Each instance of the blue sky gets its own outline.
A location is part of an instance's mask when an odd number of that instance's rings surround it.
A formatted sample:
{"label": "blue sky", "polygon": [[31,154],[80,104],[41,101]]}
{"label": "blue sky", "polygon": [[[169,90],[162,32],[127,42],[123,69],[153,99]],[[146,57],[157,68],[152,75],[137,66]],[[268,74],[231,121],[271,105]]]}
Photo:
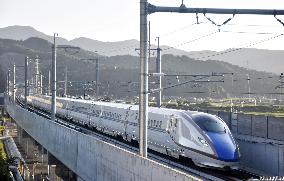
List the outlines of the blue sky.
{"label": "blue sky", "polygon": [[[14,25],[25,25],[32,26],[38,30],[50,35],[56,32],[62,37],[69,39],[80,37],[86,37],[102,41],[117,41],[131,39],[139,39],[139,0],[79,0],[81,1],[68,0],[1,0],[0,7],[0,27],[4,27]],[[148,16],[151,23],[152,42],[155,43],[155,36],[161,36],[161,44],[172,46],[189,51],[196,50],[221,50],[229,48],[245,46],[252,43],[271,37],[284,32],[284,27],[275,20],[273,16],[258,16],[236,15],[234,19],[225,26],[221,27],[221,31],[227,31],[215,34],[191,43],[185,43],[197,38],[218,31],[217,27],[213,25],[201,15],[199,18],[202,24],[198,25],[191,25],[196,22],[195,15],[191,14],[158,13]],[[253,8],[258,9],[262,8],[277,9],[284,9],[284,0],[184,0],[185,6],[190,7],[225,8]],[[282,37],[257,45],[251,47],[253,48],[278,49],[284,49],[283,43],[284,37]],[[179,6],[182,0],[149,0],[149,2],[156,5],[171,6]],[[217,23],[221,23],[230,17],[230,15],[207,15]],[[279,16],[284,22],[284,16]],[[267,33],[265,34],[255,34],[257,33]]]}

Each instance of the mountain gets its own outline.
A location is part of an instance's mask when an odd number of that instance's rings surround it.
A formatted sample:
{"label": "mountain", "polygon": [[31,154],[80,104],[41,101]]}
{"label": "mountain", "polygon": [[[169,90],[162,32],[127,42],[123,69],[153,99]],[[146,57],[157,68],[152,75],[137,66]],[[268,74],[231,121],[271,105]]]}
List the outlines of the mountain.
{"label": "mountain", "polygon": [[[22,26],[17,25],[13,26],[10,26],[2,28],[0,28],[0,38],[4,39],[21,40],[25,40],[32,37],[36,37],[44,39],[50,42],[53,42],[53,36],[50,36],[43,33],[37,30],[32,27],[28,26]],[[58,37],[57,39],[57,43],[60,44],[68,44],[68,40]]]}
{"label": "mountain", "polygon": [[1,28],[0,29],[0,37],[4,39],[21,40],[25,40],[31,37],[37,37],[41,38],[46,39],[48,36],[41,32],[40,32],[29,26],[7,26],[9,27]]}
{"label": "mountain", "polygon": [[230,53],[231,54],[226,54],[219,56],[213,58],[216,59],[223,61],[246,68],[275,73],[279,75],[284,72],[284,63],[283,59],[284,55],[284,51],[282,50],[273,50],[253,49],[242,49],[242,50]]}
{"label": "mountain", "polygon": [[[250,49],[241,49],[237,51],[233,51],[229,49],[222,52],[217,52],[208,50],[202,51],[189,52],[164,45],[165,46],[161,46],[162,54],[170,54],[178,56],[181,56],[185,55],[191,58],[204,61],[209,60],[217,60],[226,62],[243,67],[260,71],[271,72],[279,75],[279,74],[283,72],[284,62],[281,57],[284,57],[284,50],[272,50]],[[134,56],[138,56],[139,52],[134,49],[139,48],[139,41],[133,39],[129,40],[114,42],[104,42],[83,37],[81,37],[69,41],[63,38],[57,38],[57,43],[63,45],[67,45],[78,46],[86,50],[94,52],[96,51],[99,54],[103,56],[130,55]],[[31,27],[27,26],[8,26],[10,27],[0,28],[0,38],[6,39],[19,40],[25,40],[31,37],[38,37],[53,43],[53,37],[38,31]],[[151,48],[157,48],[156,46],[152,45]]]}
{"label": "mountain", "polygon": [[99,52],[100,55],[108,56],[121,55],[132,55],[137,56],[138,54],[139,53],[135,52],[135,48],[139,48],[139,41],[133,39],[131,40],[120,41],[114,42],[104,42],[87,38],[83,37],[82,37],[71,40],[69,43],[70,44],[74,46],[78,46],[86,50],[92,51],[95,52],[95,51]]}
{"label": "mountain", "polygon": [[[248,70],[244,68],[224,62],[212,60],[202,61],[195,60],[185,56],[162,55],[162,71],[166,74],[179,74],[180,76],[175,76],[163,77],[162,81],[163,87],[172,86],[180,82],[189,81],[187,84],[173,88],[163,90],[163,96],[168,97],[226,97],[230,94],[236,96],[244,96],[248,91],[247,74],[250,74],[250,85],[251,92],[262,96],[268,93],[276,93],[280,91],[274,88],[278,85],[278,76],[273,74],[252,70]],[[64,71],[66,65],[68,69],[68,93],[74,95],[83,95],[83,93],[92,94],[94,93],[93,83],[95,79],[95,64],[94,59],[99,58],[100,91],[102,95],[119,98],[132,98],[138,95],[139,67],[139,57],[128,55],[120,55],[108,57],[103,57],[89,51],[82,49],[78,52],[74,52],[62,49],[58,49],[57,54],[57,65],[58,91],[60,95],[63,89]],[[40,57],[40,71],[43,75],[44,94],[47,92],[48,74],[51,64],[51,43],[43,39],[34,37],[24,40],[18,40],[0,39],[0,62],[1,70],[6,76],[9,66],[11,69],[11,64],[15,62],[16,66],[23,66],[26,55],[33,59],[36,55]],[[29,78],[31,82],[35,74],[35,65],[34,61],[30,61],[29,66]],[[19,67],[16,73],[17,83],[23,83],[23,69]],[[225,73],[233,72],[235,76],[227,75],[224,77],[210,77],[214,71],[216,73],[220,72]],[[149,61],[149,72],[155,72],[155,62],[154,58]],[[149,86],[151,90],[156,87],[155,81],[155,77],[149,77],[150,82]],[[208,74],[208,76],[182,76],[180,74]],[[194,80],[196,79],[202,82],[190,82],[189,80]],[[2,79],[0,86],[1,88],[5,84]],[[209,79],[220,82],[210,82]]]}

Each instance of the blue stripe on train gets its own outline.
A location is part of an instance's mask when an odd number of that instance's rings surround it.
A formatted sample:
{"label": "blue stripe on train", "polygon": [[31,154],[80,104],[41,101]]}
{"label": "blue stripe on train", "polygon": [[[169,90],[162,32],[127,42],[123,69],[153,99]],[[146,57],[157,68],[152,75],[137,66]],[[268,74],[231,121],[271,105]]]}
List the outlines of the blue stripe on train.
{"label": "blue stripe on train", "polygon": [[222,161],[232,161],[230,162],[238,161],[239,157],[237,148],[234,144],[229,134],[224,133],[206,132],[207,134],[210,138],[214,146],[218,156],[218,159]]}

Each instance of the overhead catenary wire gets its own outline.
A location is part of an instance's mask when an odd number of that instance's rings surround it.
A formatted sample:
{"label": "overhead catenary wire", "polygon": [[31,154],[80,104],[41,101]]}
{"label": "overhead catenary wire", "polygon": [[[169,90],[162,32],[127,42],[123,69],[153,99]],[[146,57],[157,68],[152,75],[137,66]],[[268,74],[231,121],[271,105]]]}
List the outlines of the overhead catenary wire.
{"label": "overhead catenary wire", "polygon": [[[162,49],[165,51],[182,46],[196,41],[212,35],[218,32],[230,33],[247,34],[254,34],[265,35],[276,34],[277,36],[277,33],[263,32],[255,32],[237,31],[231,31],[225,30],[221,31],[220,28],[221,26],[226,25],[230,21],[231,21],[234,16],[228,19],[221,24],[218,24],[216,23],[211,19],[204,14],[205,17],[213,24],[219,27],[218,31],[205,35],[195,39],[178,44],[174,46],[168,47],[170,48]],[[282,22],[282,24],[284,24],[281,20],[277,19],[277,21]],[[247,25],[250,26],[259,26],[257,25]],[[200,52],[202,53],[197,53],[200,54],[204,54],[204,52]],[[195,24],[191,24],[191,25],[195,25],[198,23],[193,23]],[[175,31],[173,32],[179,31],[179,29]],[[251,46],[255,45],[256,44],[252,44]],[[227,25],[232,25],[233,24],[229,24]],[[191,55],[193,54],[189,54],[187,55]],[[257,44],[259,44],[258,42]],[[250,47],[249,45],[248,47]]]}
{"label": "overhead catenary wire", "polygon": [[238,48],[233,48],[224,50],[220,52],[215,53],[215,54],[199,57],[195,57],[195,59],[203,59],[207,58],[214,57],[218,56],[223,55],[234,52],[239,51],[245,48],[252,47],[252,46],[260,44],[271,40],[274,39],[278,38],[284,35],[284,34],[278,34],[278,35],[264,39],[256,42],[250,43],[248,45]]}
{"label": "overhead catenary wire", "polygon": [[151,93],[158,91],[163,90],[164,90],[180,86],[190,83],[203,83],[218,82],[224,82],[224,80],[202,80],[202,79],[210,77],[211,76],[205,75],[207,76],[201,76],[198,78],[191,80],[186,81],[179,83],[175,84],[165,87],[164,87],[160,89],[153,89],[148,92]]}
{"label": "overhead catenary wire", "polygon": [[160,35],[160,37],[164,38],[168,36],[172,35],[180,31],[184,30],[193,26],[201,24],[205,24],[205,22],[195,22],[197,23],[193,23],[182,27],[177,29],[164,34]]}
{"label": "overhead catenary wire", "polygon": [[[221,33],[230,33],[247,34],[252,34],[269,35],[278,35],[282,36],[281,33],[277,33],[261,32],[253,32],[239,31],[233,32],[235,31],[226,31],[222,30]],[[213,54],[211,53],[218,54],[213,51],[202,51],[200,52],[195,52],[187,54],[189,57],[190,55],[193,56],[207,54]],[[250,46],[256,45],[252,43],[246,43],[246,44],[239,46],[243,48],[238,49],[240,50],[244,48],[251,47],[247,45],[253,44]],[[209,57],[212,55],[208,55],[208,56],[198,57],[194,59],[204,59],[202,58],[207,57],[209,56]],[[218,53],[228,51],[228,49],[223,50]],[[279,36],[275,37],[275,38],[279,38],[277,37]],[[268,41],[271,39],[267,40]],[[234,48],[237,49],[239,48]],[[229,53],[232,51],[228,52]],[[262,43],[261,41],[260,43]],[[258,42],[257,44],[259,44]],[[231,49],[233,49],[232,47]],[[237,51],[236,49],[235,51]],[[273,37],[272,38],[273,40]]]}
{"label": "overhead catenary wire", "polygon": [[201,39],[206,38],[215,34],[219,32],[217,31],[212,32],[210,33],[197,38],[184,42],[181,43],[174,46],[171,46],[167,48],[163,49],[163,51],[165,51],[179,47],[184,45],[187,44],[197,41]]}
{"label": "overhead catenary wire", "polygon": [[239,24],[229,23],[225,25],[228,26],[239,26],[254,27],[280,27],[275,25],[270,25],[256,24]]}
{"label": "overhead catenary wire", "polygon": [[230,33],[245,34],[252,34],[267,35],[276,35],[280,33],[265,32],[255,32],[241,31],[233,31],[223,30],[220,32],[225,33]]}
{"label": "overhead catenary wire", "polygon": [[[220,24],[218,24],[208,17],[206,16],[206,12],[203,13],[205,18],[213,24],[219,27],[218,31],[220,31],[220,27],[224,25],[237,25],[235,24],[227,24],[234,18],[236,11],[234,12],[232,12],[232,16],[233,17],[229,18],[222,23]],[[172,49],[183,45],[189,43],[193,42],[191,41],[187,41],[189,42],[186,42],[179,44],[175,46],[170,47],[166,49],[164,49],[164,51]],[[277,33],[261,32],[251,32],[254,34],[266,35],[271,34],[275,34]],[[283,22],[275,16],[277,12],[275,11],[274,17],[275,17],[278,22],[280,22],[284,27],[284,22]],[[197,23],[194,23],[188,26],[192,26],[198,24],[198,13],[196,13]],[[239,31],[237,32],[233,32],[236,33],[243,34],[247,33],[251,33],[249,32]],[[169,34],[174,33],[177,31],[184,29],[182,28],[181,28],[177,30],[169,33]],[[263,25],[245,25],[248,26],[265,26]],[[222,31],[228,33],[231,31]],[[252,45],[246,47],[249,47],[254,45],[256,44],[252,44]],[[187,27],[186,25],[185,29]],[[258,44],[260,43],[255,43]],[[213,56],[215,55],[210,55]],[[152,11],[151,13],[153,13]],[[233,33],[232,31],[231,33]],[[235,49],[234,51],[236,51]]]}
{"label": "overhead catenary wire", "polygon": [[222,26],[226,24],[234,18],[235,14],[233,14],[231,18],[229,18],[222,23],[223,24],[218,24],[212,20],[212,19],[207,16],[206,17],[206,13],[202,14],[204,15],[204,17],[214,25],[218,27],[218,31],[220,32],[221,25]]}

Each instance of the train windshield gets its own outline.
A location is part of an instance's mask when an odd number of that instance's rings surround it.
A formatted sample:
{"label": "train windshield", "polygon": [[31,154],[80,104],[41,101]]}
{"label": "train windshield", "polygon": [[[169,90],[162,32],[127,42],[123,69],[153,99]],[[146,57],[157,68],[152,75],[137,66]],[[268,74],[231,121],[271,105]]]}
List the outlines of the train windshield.
{"label": "train windshield", "polygon": [[204,114],[193,114],[192,116],[193,120],[202,130],[212,132],[225,133],[226,131],[225,125],[224,124],[221,120],[216,117],[212,115]]}

